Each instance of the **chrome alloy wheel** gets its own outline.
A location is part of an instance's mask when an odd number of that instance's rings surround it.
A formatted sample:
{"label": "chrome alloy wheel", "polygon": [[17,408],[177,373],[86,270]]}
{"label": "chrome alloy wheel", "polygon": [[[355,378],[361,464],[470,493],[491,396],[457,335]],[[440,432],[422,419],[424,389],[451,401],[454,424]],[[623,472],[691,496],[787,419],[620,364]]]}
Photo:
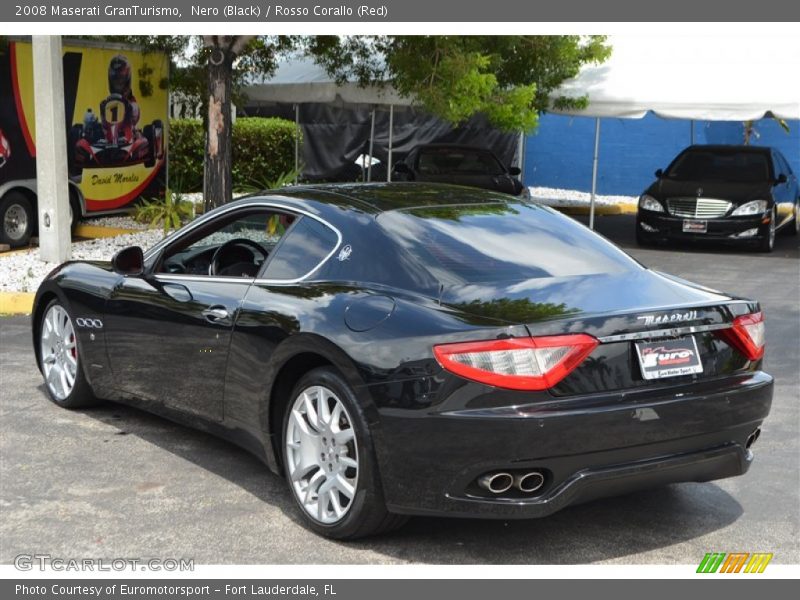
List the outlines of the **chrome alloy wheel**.
{"label": "chrome alloy wheel", "polygon": [[14,203],[9,206],[5,213],[3,225],[6,236],[12,240],[21,240],[28,228],[28,216],[24,207],[19,204]]}
{"label": "chrome alloy wheel", "polygon": [[353,421],[344,405],[334,392],[324,386],[313,386],[304,390],[295,400],[287,422],[285,439],[287,468],[294,494],[308,515],[322,524],[334,524],[343,519],[353,503],[359,472],[358,452]]}
{"label": "chrome alloy wheel", "polygon": [[50,391],[58,400],[65,400],[70,394],[75,384],[78,370],[78,355],[75,331],[71,320],[64,308],[58,305],[53,305],[47,312],[41,325],[40,338],[40,351],[45,380]]}

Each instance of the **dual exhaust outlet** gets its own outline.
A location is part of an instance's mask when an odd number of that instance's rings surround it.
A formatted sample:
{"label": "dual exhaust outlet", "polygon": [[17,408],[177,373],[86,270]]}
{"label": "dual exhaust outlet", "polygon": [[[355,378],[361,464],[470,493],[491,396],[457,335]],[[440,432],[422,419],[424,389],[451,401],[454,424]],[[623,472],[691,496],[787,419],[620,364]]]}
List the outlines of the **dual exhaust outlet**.
{"label": "dual exhaust outlet", "polygon": [[514,488],[524,493],[533,493],[539,490],[545,484],[545,478],[542,472],[534,470],[527,472],[519,473],[514,475],[503,471],[487,473],[478,478],[477,483],[483,489],[493,494],[502,494]]}
{"label": "dual exhaust outlet", "polygon": [[745,448],[749,450],[759,438],[761,433],[761,428],[756,428],[748,437],[746,441]]}

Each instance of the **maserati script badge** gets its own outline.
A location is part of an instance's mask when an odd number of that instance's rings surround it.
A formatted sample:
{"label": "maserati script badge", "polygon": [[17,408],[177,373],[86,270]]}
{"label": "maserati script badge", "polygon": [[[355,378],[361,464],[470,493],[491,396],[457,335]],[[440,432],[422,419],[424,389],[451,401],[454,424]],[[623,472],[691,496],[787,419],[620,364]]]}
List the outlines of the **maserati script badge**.
{"label": "maserati script badge", "polygon": [[697,310],[691,310],[683,313],[663,314],[651,314],[639,316],[636,318],[639,320],[643,320],[645,326],[667,324],[691,321],[697,319]]}

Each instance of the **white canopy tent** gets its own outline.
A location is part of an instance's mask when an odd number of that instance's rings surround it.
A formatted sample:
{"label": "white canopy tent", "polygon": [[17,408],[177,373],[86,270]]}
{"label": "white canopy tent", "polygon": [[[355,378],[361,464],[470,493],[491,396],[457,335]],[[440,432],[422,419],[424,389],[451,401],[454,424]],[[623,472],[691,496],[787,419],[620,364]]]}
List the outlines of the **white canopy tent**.
{"label": "white canopy tent", "polygon": [[560,110],[553,108],[553,113],[577,116],[595,117],[595,136],[590,217],[590,227],[593,227],[600,139],[600,119],[605,117],[638,119],[651,112],[663,118],[723,121],[746,121],[771,116],[781,119],[800,119],[800,47],[796,37],[733,36],[708,36],[608,36],[613,55],[605,63],[585,67],[575,78],[565,82],[552,96],[589,97],[589,106],[584,110]]}

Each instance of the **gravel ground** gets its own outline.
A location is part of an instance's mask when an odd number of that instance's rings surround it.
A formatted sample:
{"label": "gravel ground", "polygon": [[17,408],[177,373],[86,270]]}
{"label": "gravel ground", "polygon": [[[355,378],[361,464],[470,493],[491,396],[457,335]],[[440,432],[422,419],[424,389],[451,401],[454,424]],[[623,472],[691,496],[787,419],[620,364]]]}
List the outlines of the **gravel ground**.
{"label": "gravel ground", "polygon": [[[38,247],[25,252],[15,252],[0,256],[0,292],[35,292],[43,279],[58,263],[43,262],[40,258],[40,253]],[[146,249],[163,238],[163,230],[145,230],[135,233],[108,238],[99,238],[72,244],[72,260],[110,260],[115,252],[127,246],[138,245]]]}
{"label": "gravel ground", "polygon": [[148,228],[148,224],[135,221],[131,216],[124,214],[119,214],[121,215],[96,217],[83,219],[80,223],[83,225],[87,225],[114,228],[119,228],[139,230],[144,230]]}
{"label": "gravel ground", "polygon": [[[551,206],[582,206],[590,204],[591,194],[587,192],[581,192],[576,190],[542,187],[536,187],[530,186],[530,191],[531,197],[534,201]],[[597,195],[595,199],[596,205],[614,205],[622,203],[637,203],[639,198],[634,196],[614,195]]]}

